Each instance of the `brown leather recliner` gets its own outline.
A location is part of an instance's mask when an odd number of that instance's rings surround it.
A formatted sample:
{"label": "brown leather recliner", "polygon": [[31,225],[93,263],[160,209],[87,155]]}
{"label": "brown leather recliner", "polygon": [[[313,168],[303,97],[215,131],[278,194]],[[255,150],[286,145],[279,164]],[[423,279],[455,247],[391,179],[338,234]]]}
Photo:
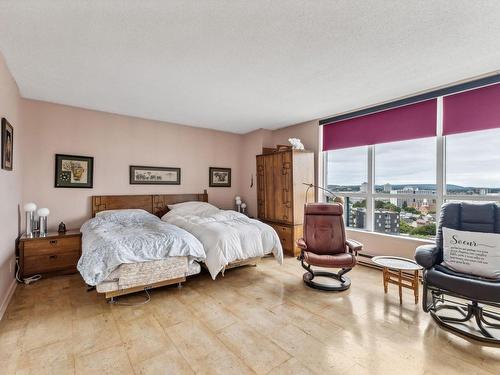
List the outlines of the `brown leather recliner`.
{"label": "brown leather recliner", "polygon": [[[346,240],[344,223],[343,218],[343,206],[338,203],[329,204],[325,203],[311,203],[305,205],[303,230],[305,236],[297,241],[297,246],[301,249],[301,253],[297,260],[301,260],[302,267],[308,271],[303,276],[304,283],[313,288],[330,291],[341,291],[349,288],[351,280],[343,275],[350,271],[357,263],[356,256],[358,251],[362,250],[362,244],[356,241],[350,240]],[[314,281],[314,277],[329,277],[339,281],[336,285],[331,285],[321,284]],[[341,270],[337,273],[318,271],[312,271],[311,266],[330,268],[340,268]]]}

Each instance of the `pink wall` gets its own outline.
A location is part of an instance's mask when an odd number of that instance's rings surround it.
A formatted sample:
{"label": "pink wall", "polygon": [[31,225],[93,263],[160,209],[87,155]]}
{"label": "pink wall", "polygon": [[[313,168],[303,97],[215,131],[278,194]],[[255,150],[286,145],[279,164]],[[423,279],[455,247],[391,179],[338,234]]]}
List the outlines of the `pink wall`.
{"label": "pink wall", "polygon": [[20,205],[22,200],[22,167],[21,152],[22,126],[19,120],[19,104],[20,98],[18,88],[7,67],[2,55],[0,53],[0,117],[5,117],[14,128],[14,140],[13,171],[0,170],[0,317],[2,316],[10,293],[15,286],[14,279],[15,249],[15,241],[18,235],[18,205]]}
{"label": "pink wall", "polygon": [[[243,200],[247,203],[249,215],[255,217],[257,216],[257,195],[256,188],[257,184],[256,175],[256,155],[261,154],[263,147],[269,147],[273,145],[270,142],[272,132],[270,130],[258,129],[258,130],[248,133],[243,136],[243,142],[240,155],[240,171],[241,169],[240,192]],[[251,186],[251,181],[253,175],[253,186]]]}
{"label": "pink wall", "polygon": [[[232,208],[234,196],[240,195],[247,204],[250,215],[256,216],[256,167],[255,156],[261,153],[263,147],[271,147],[278,143],[287,144],[290,137],[300,137],[307,148],[315,151],[319,149],[317,120],[273,131],[261,129],[242,135],[135,118],[38,101],[22,99],[21,104],[22,118],[27,130],[24,154],[25,158],[24,185],[23,195],[26,201],[32,201],[51,210],[48,227],[55,229],[59,221],[64,221],[69,228],[78,228],[90,215],[92,195],[109,194],[133,194],[201,192],[208,189],[209,201],[222,208]],[[54,188],[54,159],[56,153],[94,156],[94,189],[76,189]],[[129,165],[173,166],[182,168],[182,182],[180,186],[145,186],[129,184]],[[208,171],[209,166],[232,167],[232,188],[208,188]],[[253,174],[254,186],[250,187]]]}
{"label": "pink wall", "polygon": [[[255,156],[261,153],[263,147],[274,147],[278,144],[288,144],[288,138],[300,138],[307,149],[315,152],[316,159],[321,155],[319,141],[320,135],[318,121],[314,120],[308,122],[294,125],[273,131],[261,129],[248,133],[243,136],[243,144],[240,156],[240,167],[242,179],[240,182],[240,191],[243,198],[247,203],[249,208],[249,212],[251,216],[257,216],[256,172],[256,161]],[[254,175],[254,185],[251,189],[250,184],[251,175]],[[315,172],[317,177],[318,159],[315,164]],[[316,176],[315,181],[319,180]]]}
{"label": "pink wall", "polygon": [[[240,177],[239,160],[242,143],[241,135],[123,116],[44,102],[22,99],[21,104],[22,118],[26,130],[24,184],[23,195],[26,201],[32,201],[51,210],[49,217],[49,227],[55,229],[60,221],[64,221],[68,228],[77,228],[91,216],[91,195],[115,194],[196,193],[207,189],[210,202],[223,208],[232,208],[234,196],[238,194]],[[56,153],[94,156],[94,189],[54,188],[54,166]],[[182,169],[181,185],[129,185],[129,169],[130,165],[178,167]],[[208,188],[208,170],[210,166],[232,168],[232,188]]]}

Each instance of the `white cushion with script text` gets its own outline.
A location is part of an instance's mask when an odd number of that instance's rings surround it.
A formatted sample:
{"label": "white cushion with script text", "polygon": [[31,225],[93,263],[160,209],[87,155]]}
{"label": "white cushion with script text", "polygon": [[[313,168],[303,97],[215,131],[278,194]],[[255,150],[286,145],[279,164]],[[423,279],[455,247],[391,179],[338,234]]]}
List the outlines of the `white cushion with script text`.
{"label": "white cushion with script text", "polygon": [[443,265],[455,271],[492,279],[500,279],[500,234],[492,233],[461,231],[443,227]]}

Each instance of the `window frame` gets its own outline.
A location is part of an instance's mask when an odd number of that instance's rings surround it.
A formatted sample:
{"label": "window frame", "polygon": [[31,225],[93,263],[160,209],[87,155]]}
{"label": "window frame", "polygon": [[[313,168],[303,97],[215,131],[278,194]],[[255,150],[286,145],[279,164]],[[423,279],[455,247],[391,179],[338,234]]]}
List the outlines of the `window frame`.
{"label": "window frame", "polygon": [[[443,203],[450,200],[475,201],[479,202],[484,201],[495,202],[500,203],[500,194],[494,195],[448,195],[446,189],[446,136],[443,135],[443,97],[437,97],[436,142],[435,141],[436,152],[436,194],[425,194],[419,195],[419,198],[436,199],[436,226],[440,215],[441,207]],[[376,145],[367,145],[367,160],[368,170],[367,183],[368,185],[367,192],[334,192],[335,195],[344,198],[359,198],[366,199],[366,218],[365,229],[358,228],[346,227],[346,229],[363,231],[392,236],[399,238],[415,240],[420,238],[409,236],[404,236],[379,232],[374,232],[375,208],[375,201],[379,199],[382,200],[387,200],[391,198],[405,198],[412,197],[412,194],[395,194],[379,193],[375,192],[375,151]],[[323,174],[322,179],[323,186],[328,186],[327,182],[328,176],[328,151],[323,151]],[[326,201],[327,193],[323,192],[319,195],[320,201]]]}

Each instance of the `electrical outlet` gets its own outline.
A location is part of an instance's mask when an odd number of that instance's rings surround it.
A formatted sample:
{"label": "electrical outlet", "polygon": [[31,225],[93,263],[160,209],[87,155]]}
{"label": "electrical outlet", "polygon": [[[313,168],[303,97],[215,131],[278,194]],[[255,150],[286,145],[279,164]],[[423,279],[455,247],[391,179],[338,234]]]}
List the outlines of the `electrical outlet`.
{"label": "electrical outlet", "polygon": [[13,262],[11,259],[9,262],[9,273],[12,274],[13,270]]}

